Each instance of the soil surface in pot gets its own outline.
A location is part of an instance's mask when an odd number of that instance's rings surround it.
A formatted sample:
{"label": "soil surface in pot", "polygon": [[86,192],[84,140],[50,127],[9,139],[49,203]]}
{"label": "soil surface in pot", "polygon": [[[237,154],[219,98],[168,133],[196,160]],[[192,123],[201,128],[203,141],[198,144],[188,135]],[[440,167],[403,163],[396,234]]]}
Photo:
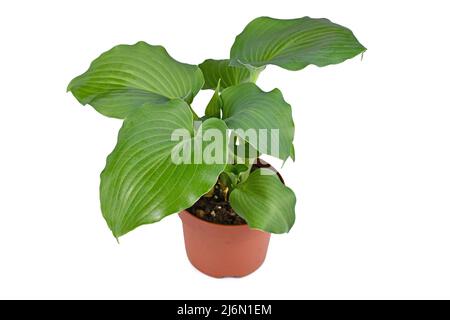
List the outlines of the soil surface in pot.
{"label": "soil surface in pot", "polygon": [[226,201],[228,189],[219,183],[217,183],[211,191],[203,196],[191,207],[187,211],[201,219],[214,223],[228,225],[241,225],[246,224],[245,220],[238,216],[232,208],[227,200]]}
{"label": "soil surface in pot", "polygon": [[[187,211],[197,217],[213,223],[228,225],[241,225],[246,224],[246,221],[235,213],[227,200],[228,189],[218,182],[211,191],[203,196],[191,207],[187,209]],[[257,158],[257,162],[252,167],[251,171],[261,168],[271,168],[271,165]],[[284,184],[282,177],[277,173],[277,174],[280,179]]]}

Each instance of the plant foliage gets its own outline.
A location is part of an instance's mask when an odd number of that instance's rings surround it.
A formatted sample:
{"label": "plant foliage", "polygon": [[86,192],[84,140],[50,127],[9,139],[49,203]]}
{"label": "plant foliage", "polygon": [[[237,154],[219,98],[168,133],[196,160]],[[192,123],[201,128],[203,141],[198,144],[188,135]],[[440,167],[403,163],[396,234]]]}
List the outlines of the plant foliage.
{"label": "plant foliage", "polygon": [[[324,66],[340,63],[366,51],[349,29],[325,19],[303,18],[285,20],[261,17],[250,22],[236,38],[228,59],[207,59],[198,66],[179,62],[170,56],[163,47],[140,42],[133,45],[119,45],[104,53],[94,60],[86,72],[70,81],[68,89],[82,105],[90,105],[103,115],[124,120],[116,146],[107,159],[105,168],[101,174],[100,194],[102,213],[115,237],[119,237],[141,225],[156,222],[169,215],[190,207],[216,184],[218,179],[229,187],[229,200],[232,207],[251,227],[273,233],[284,233],[289,231],[295,220],[295,194],[276,177],[266,169],[252,170],[252,165],[261,153],[275,156],[285,161],[289,157],[294,158],[294,124],[290,105],[284,99],[279,88],[265,93],[255,83],[260,74],[269,63],[290,70],[300,70],[309,65]],[[201,134],[211,128],[226,140],[228,129],[277,130],[279,144],[274,152],[272,144],[252,145],[247,135],[237,132],[231,142],[213,150]],[[214,89],[214,94],[205,109],[205,115],[199,118],[190,106],[195,96],[202,89]],[[198,154],[192,146],[199,146],[211,152],[201,153],[200,160],[189,163],[175,163],[172,153],[186,151],[190,160],[198,160]],[[238,144],[256,152],[256,156],[245,153],[241,163],[236,163]],[[173,133],[181,129],[187,133],[179,140],[173,140]]]}

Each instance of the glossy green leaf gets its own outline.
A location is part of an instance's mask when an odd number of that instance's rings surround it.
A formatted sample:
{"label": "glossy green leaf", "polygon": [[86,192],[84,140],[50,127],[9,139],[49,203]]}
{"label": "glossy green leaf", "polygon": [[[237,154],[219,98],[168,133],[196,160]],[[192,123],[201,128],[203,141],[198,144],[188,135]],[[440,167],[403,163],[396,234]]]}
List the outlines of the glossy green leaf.
{"label": "glossy green leaf", "polygon": [[[118,141],[114,150],[108,157],[105,169],[101,175],[101,185],[100,190],[102,213],[114,235],[118,237],[141,225],[155,222],[171,214],[176,213],[194,204],[199,197],[209,191],[214,185],[225,166],[223,158],[214,163],[205,151],[202,163],[196,164],[175,164],[172,158],[172,153],[179,154],[186,145],[198,143],[206,148],[209,142],[202,142],[201,130],[205,131],[214,127],[222,136],[226,131],[226,125],[222,120],[214,118],[209,119],[203,122],[198,132],[194,133],[193,118],[188,105],[183,101],[178,99],[171,101],[164,105],[144,106],[134,112],[127,117],[119,133]],[[172,139],[172,133],[177,130],[183,129],[188,135],[184,140]],[[194,157],[194,147],[188,149],[189,160]],[[226,155],[226,145],[221,154]]]}
{"label": "glossy green leaf", "polygon": [[121,90],[115,90],[104,94],[100,94],[89,103],[100,113],[107,116],[122,119],[126,117],[131,112],[145,104],[163,104],[169,101],[168,98],[146,91],[135,89],[125,89]]}
{"label": "glossy green leaf", "polygon": [[232,65],[249,65],[257,67],[273,64],[289,70],[299,70],[311,64],[321,67],[342,62],[364,52],[365,48],[356,38],[351,30],[325,19],[315,19],[307,17],[285,20],[266,17],[260,17],[250,22],[245,28],[241,34],[237,36],[231,50]]}
{"label": "glossy green leaf", "polygon": [[221,82],[220,78],[216,84],[216,88],[214,93],[212,97],[205,110],[205,116],[209,118],[209,117],[213,117],[220,118],[221,116],[221,110],[222,102],[219,93]]}
{"label": "glossy green leaf", "polygon": [[239,67],[230,66],[230,59],[220,60],[208,59],[199,65],[199,66],[203,73],[205,79],[205,83],[202,89],[215,89],[219,80],[221,81],[221,85],[220,90],[232,86],[242,83],[251,82],[255,82],[260,72],[263,68],[258,69],[250,68],[251,69]]}
{"label": "glossy green leaf", "polygon": [[296,200],[295,195],[292,190],[285,186],[271,170],[267,169],[257,169],[251,173],[246,181],[238,185],[230,194],[230,203],[232,207],[238,215],[245,219],[250,227],[272,233],[285,233],[289,231],[295,222],[295,206]]}
{"label": "glossy green leaf", "polygon": [[[260,130],[267,129],[267,139],[258,140],[261,144],[256,145],[252,144],[259,152],[277,157],[285,161],[289,157],[294,136],[294,125],[292,117],[291,107],[284,99],[278,88],[266,93],[252,83],[247,83],[227,88],[223,91],[221,96],[223,104],[223,118],[229,128],[234,129],[250,130],[255,129],[259,135]],[[271,134],[277,131],[271,129],[278,129],[278,148],[271,143]],[[248,137],[241,134],[237,131],[236,133],[242,138],[248,141]]]}
{"label": "glossy green leaf", "polygon": [[139,42],[134,45],[119,45],[104,53],[94,60],[87,71],[70,82],[68,88],[82,105],[89,104],[105,115],[118,118],[123,118],[144,103],[162,103],[169,99],[180,98],[190,102],[202,87],[204,82],[201,70],[197,66],[181,63],[172,58],[163,47],[150,45],[144,42]]}

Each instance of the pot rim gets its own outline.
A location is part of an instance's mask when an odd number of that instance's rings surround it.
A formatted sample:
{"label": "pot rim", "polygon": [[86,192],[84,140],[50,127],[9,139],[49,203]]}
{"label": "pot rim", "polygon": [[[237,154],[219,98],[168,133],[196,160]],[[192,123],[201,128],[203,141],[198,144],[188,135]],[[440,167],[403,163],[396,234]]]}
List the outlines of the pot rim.
{"label": "pot rim", "polygon": [[246,229],[247,228],[253,230],[260,230],[258,229],[254,229],[250,227],[246,222],[246,224],[238,225],[232,225],[220,224],[204,220],[196,216],[185,209],[180,212],[179,215],[184,214],[185,214],[193,218],[193,220],[195,220],[201,223],[219,228],[223,227],[224,228],[242,228]]}

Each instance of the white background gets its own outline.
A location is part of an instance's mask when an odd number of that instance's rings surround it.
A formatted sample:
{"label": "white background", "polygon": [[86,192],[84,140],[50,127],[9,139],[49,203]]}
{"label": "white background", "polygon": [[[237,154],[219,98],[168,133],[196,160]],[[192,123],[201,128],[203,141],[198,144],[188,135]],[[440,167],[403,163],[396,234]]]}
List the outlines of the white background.
{"label": "white background", "polygon": [[[446,1],[224,1],[126,1],[2,1],[0,5],[0,120],[0,298],[248,298],[450,298],[450,186],[449,11]],[[287,163],[282,170],[285,179],[298,196],[296,224],[288,235],[273,236],[265,264],[253,275],[240,279],[212,279],[196,271],[185,256],[181,224],[176,214],[156,224],[142,227],[123,237],[119,246],[110,233],[100,213],[98,197],[99,174],[114,144],[121,121],[101,116],[88,106],[82,107],[65,89],[70,79],[86,70],[91,60],[114,45],[142,40],[152,44],[163,44],[176,60],[194,64],[206,58],[226,58],[236,36],[251,19],[263,15],[280,18],[325,17],[350,28],[368,49],[363,60],[356,58],[339,65],[323,68],[309,67],[296,73],[268,66],[258,83],[265,90],[280,88],[293,109],[296,126],[297,161]],[[194,101],[197,111],[206,104],[211,92],[204,92]]]}

